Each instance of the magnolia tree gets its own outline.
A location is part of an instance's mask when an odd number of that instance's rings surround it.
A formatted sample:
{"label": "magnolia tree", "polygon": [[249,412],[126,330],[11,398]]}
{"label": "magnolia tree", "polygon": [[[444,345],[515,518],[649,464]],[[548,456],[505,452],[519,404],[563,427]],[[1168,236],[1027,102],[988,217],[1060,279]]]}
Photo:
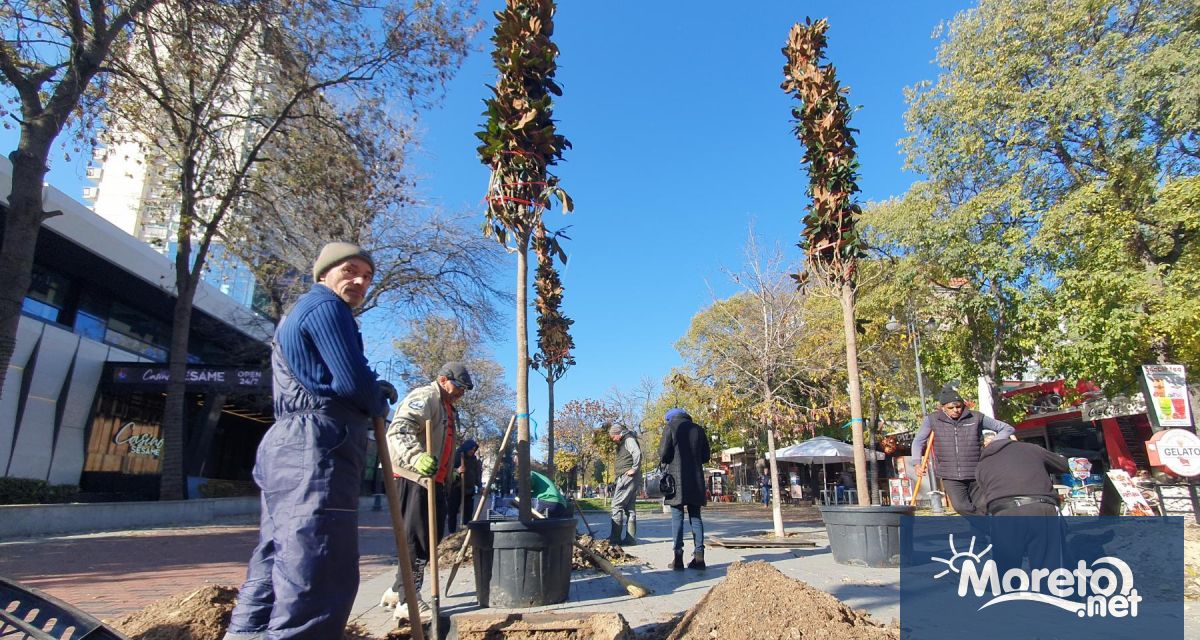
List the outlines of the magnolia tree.
{"label": "magnolia tree", "polygon": [[802,288],[813,283],[836,295],[841,302],[857,489],[859,504],[870,505],[867,475],[855,315],[858,259],[865,254],[865,246],[855,226],[862,211],[852,198],[858,192],[855,144],[849,124],[851,111],[846,98],[849,89],[839,85],[832,64],[820,64],[824,54],[828,24],[825,19],[810,21],[793,26],[783,52],[787,60],[782,88],[801,103],[791,111],[796,119],[795,133],[805,147],[803,160],[809,175],[807,194],[810,200],[799,245],[806,255],[805,270],[794,277]]}
{"label": "magnolia tree", "polygon": [[492,40],[495,46],[492,57],[500,77],[486,102],[487,122],[477,136],[482,142],[477,151],[482,162],[491,168],[484,231],[517,256],[516,304],[517,391],[518,439],[518,482],[520,517],[524,522],[532,519],[530,496],[530,447],[528,369],[530,363],[527,332],[528,254],[535,233],[542,229],[542,214],[557,199],[566,213],[572,209],[571,201],[548,168],[556,164],[570,143],[557,132],[552,110],[553,96],[562,94],[554,80],[558,50],[551,40],[555,7],[553,0],[507,0],[505,10],[495,13],[498,21]]}
{"label": "magnolia tree", "polygon": [[[37,238],[42,222],[59,213],[44,211],[43,186],[53,142],[73,120],[84,134],[89,131],[99,110],[98,98],[103,92],[103,69],[115,45],[127,41],[133,22],[155,4],[155,0],[111,1],[94,0],[85,3],[78,0],[50,1],[0,2],[0,89],[5,99],[0,101],[0,118],[15,117],[19,127],[18,147],[9,154],[13,167],[0,248],[0,390],[3,386],[15,346],[23,301],[28,292]],[[11,112],[5,103],[11,100],[20,106]]]}
{"label": "magnolia tree", "polygon": [[572,352],[575,345],[568,329],[575,322],[561,313],[560,308],[563,292],[563,286],[554,265],[556,255],[565,262],[565,257],[557,241],[561,234],[548,234],[543,224],[534,233],[533,246],[538,262],[534,283],[536,298],[539,352],[532,359],[531,366],[545,378],[548,386],[547,465],[548,469],[555,469],[554,385],[576,361]]}

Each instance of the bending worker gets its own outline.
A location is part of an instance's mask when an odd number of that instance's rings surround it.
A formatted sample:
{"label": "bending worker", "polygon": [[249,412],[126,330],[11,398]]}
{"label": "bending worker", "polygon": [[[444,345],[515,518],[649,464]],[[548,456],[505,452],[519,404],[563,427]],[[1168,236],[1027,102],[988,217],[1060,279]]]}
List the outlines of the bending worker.
{"label": "bending worker", "polygon": [[636,545],[636,499],[641,490],[642,480],[640,471],[642,459],[641,447],[636,435],[622,424],[605,423],[610,437],[617,445],[617,449],[614,470],[617,475],[612,499],[611,528],[608,540],[612,545]]}
{"label": "bending worker", "polygon": [[[457,414],[454,405],[474,386],[466,366],[459,362],[449,362],[442,366],[433,382],[413,390],[400,402],[387,432],[388,446],[394,467],[434,479],[437,508],[442,514],[446,508],[446,488],[453,453]],[[419,596],[424,580],[425,569],[432,553],[436,553],[437,540],[429,540],[429,518],[426,488],[410,477],[397,478],[399,500],[412,562],[414,587]],[[395,608],[394,617],[398,620],[408,620],[408,607],[398,606],[403,587],[401,571],[398,567],[394,584],[381,597],[381,606]],[[430,606],[422,599],[417,604],[423,621],[432,617]],[[432,425],[432,451],[426,448],[426,422]]]}
{"label": "bending worker", "polygon": [[395,402],[396,391],[390,384],[378,381],[368,366],[352,310],[362,305],[375,271],[371,256],[355,245],[337,242],[324,246],[313,267],[314,285],[278,323],[272,347],[275,422],[261,441],[253,474],[256,484],[262,489],[260,539],[250,560],[247,577],[240,590],[225,640],[248,640],[296,638],[341,638],[359,585],[358,504],[367,440],[373,417],[386,417],[388,400]]}
{"label": "bending worker", "polygon": [[1006,439],[1015,432],[1013,427],[983,414],[966,409],[964,400],[954,388],[948,385],[939,392],[938,401],[940,408],[926,417],[912,444],[913,455],[923,455],[927,440],[933,433],[934,439],[933,449],[936,475],[942,480],[946,494],[956,512],[961,515],[983,515],[984,505],[976,505],[973,500],[977,498],[976,469],[980,459],[980,439],[984,429],[996,432],[996,437]]}

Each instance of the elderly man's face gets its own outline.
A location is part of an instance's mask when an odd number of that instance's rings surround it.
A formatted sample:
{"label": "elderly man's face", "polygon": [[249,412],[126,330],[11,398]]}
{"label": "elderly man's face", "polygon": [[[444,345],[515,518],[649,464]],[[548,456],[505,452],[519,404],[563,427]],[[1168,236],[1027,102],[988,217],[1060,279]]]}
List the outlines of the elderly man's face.
{"label": "elderly man's face", "polygon": [[445,376],[440,376],[438,380],[439,385],[442,390],[444,397],[448,398],[453,405],[464,396],[467,390],[465,387],[460,386],[452,380]]}
{"label": "elderly man's face", "polygon": [[352,308],[357,308],[362,305],[374,275],[370,264],[360,258],[351,258],[329,269],[321,278],[321,282]]}

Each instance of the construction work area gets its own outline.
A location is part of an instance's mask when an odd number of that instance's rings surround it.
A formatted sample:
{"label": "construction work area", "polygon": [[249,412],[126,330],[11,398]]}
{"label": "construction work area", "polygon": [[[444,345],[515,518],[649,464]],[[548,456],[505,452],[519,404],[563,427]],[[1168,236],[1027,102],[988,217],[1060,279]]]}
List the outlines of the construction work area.
{"label": "construction work area", "polygon": [[[846,566],[834,562],[818,512],[810,507],[789,507],[785,512],[789,539],[812,545],[781,548],[767,532],[771,512],[753,505],[713,505],[705,510],[706,535],[724,541],[735,540],[747,546],[708,546],[708,569],[673,571],[667,568],[671,550],[669,516],[644,513],[636,546],[621,550],[596,543],[618,570],[650,593],[637,599],[607,574],[574,562],[568,599],[556,605],[511,610],[478,607],[471,558],[465,562],[442,600],[444,638],[532,639],[621,638],[644,640],[674,638],[896,638],[900,634],[899,570]],[[0,573],[70,603],[132,640],[220,640],[245,570],[241,560],[256,541],[256,525],[232,522],[217,526],[188,529],[157,529],[0,541]],[[345,637],[352,640],[411,637],[398,628],[391,611],[379,606],[379,596],[394,580],[395,564],[385,513],[364,510],[360,536],[362,581]],[[1185,620],[1187,628],[1200,628],[1196,591],[1189,589]],[[457,538],[443,540],[443,580],[448,575]],[[1188,561],[1194,560],[1200,527],[1188,529]],[[593,527],[608,515],[587,513]],[[1195,566],[1190,567],[1189,584],[1194,578]],[[757,538],[763,546],[748,546]]]}
{"label": "construction work area", "polygon": [[[831,637],[896,637],[897,633],[899,570],[849,567],[834,564],[819,514],[809,507],[788,510],[788,530],[816,544],[807,548],[709,548],[706,570],[672,571],[666,567],[670,557],[670,518],[661,514],[643,514],[638,545],[624,549],[597,540],[594,545],[615,568],[649,593],[636,599],[617,581],[576,554],[567,601],[558,604],[513,610],[479,607],[470,557],[442,596],[443,636],[469,638],[676,638],[707,637],[723,623],[743,625],[749,618],[762,625],[779,625],[775,636],[768,632],[751,637],[788,637],[796,616],[838,629]],[[255,543],[253,524],[231,524],[190,533],[186,530],[170,529],[0,542],[0,573],[71,603],[133,640],[219,640],[245,569],[238,560]],[[380,606],[378,597],[394,580],[395,567],[385,513],[363,511],[361,581],[346,638],[403,638],[391,611]],[[706,533],[714,537],[744,539],[762,535],[771,520],[767,511],[748,505],[734,508],[715,506],[705,511]],[[447,577],[460,536],[443,540],[442,580]],[[589,513],[586,519],[595,527],[607,514]],[[587,535],[582,517],[577,531]]]}

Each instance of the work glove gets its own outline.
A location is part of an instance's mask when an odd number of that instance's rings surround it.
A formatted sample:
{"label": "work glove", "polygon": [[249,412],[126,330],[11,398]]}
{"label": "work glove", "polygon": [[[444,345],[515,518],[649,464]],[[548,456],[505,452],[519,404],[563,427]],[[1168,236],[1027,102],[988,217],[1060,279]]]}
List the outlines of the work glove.
{"label": "work glove", "polygon": [[399,398],[396,388],[389,382],[385,380],[379,380],[378,384],[380,391],[389,404],[395,404]]}
{"label": "work glove", "polygon": [[426,476],[431,476],[437,469],[437,459],[427,453],[421,453],[416,459],[413,465],[414,470],[421,475]]}

